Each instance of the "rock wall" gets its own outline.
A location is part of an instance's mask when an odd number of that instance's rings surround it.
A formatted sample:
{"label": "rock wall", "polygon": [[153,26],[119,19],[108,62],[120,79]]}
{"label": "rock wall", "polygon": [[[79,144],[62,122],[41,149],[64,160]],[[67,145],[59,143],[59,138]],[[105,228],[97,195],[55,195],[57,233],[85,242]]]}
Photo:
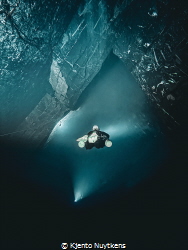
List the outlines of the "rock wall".
{"label": "rock wall", "polygon": [[[65,80],[68,87],[66,94],[66,96],[69,101],[70,107],[74,107],[74,105],[83,91],[92,80],[97,73],[99,72],[104,61],[109,54],[113,47],[116,39],[116,35],[112,27],[112,23],[119,15],[133,0],[126,1],[124,0],[119,1],[99,0],[101,1],[93,0],[88,0],[83,4],[81,5],[69,26],[67,30],[64,34],[61,41],[53,49],[53,63],[59,67],[61,73]],[[56,74],[56,78],[59,78],[58,73],[51,67],[51,74]]]}
{"label": "rock wall", "polygon": [[32,1],[3,0],[0,5],[0,40],[1,44],[0,79],[1,96],[0,101],[0,137],[21,142],[28,142],[37,147],[48,135],[58,121],[65,113],[74,108],[76,102],[83,91],[99,71],[105,59],[112,50],[124,63],[129,69],[158,111],[167,126],[171,129],[177,126],[183,126],[183,119],[187,105],[187,99],[185,93],[187,89],[187,37],[188,31],[186,26],[188,13],[187,8],[183,3],[172,0],[145,0],[141,1],[137,0],[92,0]]}
{"label": "rock wall", "polygon": [[48,135],[57,122],[67,111],[71,110],[82,92],[99,71],[104,61],[112,49],[115,39],[115,34],[112,28],[111,23],[131,1],[120,1],[114,2],[102,0],[70,1],[44,1],[2,1],[1,6],[1,30],[0,28],[2,43],[1,50],[3,61],[1,65],[1,79],[2,97],[1,102],[3,107],[1,110],[1,135],[20,142],[28,141],[31,144],[40,144]]}
{"label": "rock wall", "polygon": [[187,54],[188,48],[187,44],[188,40],[188,10],[185,1],[174,1],[134,1],[129,8],[125,9],[114,25],[118,38],[113,49],[114,53],[122,60],[129,69],[148,97],[154,104],[168,128],[173,129],[177,127],[186,127],[185,119],[188,105],[187,100],[187,83],[188,71]]}
{"label": "rock wall", "polygon": [[[32,134],[41,134],[38,128],[41,123],[37,125],[37,115],[42,115],[44,120],[43,126],[49,119],[49,114],[48,106],[50,106],[51,100],[53,98],[54,92],[49,82],[49,78],[52,59],[52,54],[53,48],[60,40],[77,10],[81,0],[69,1],[46,1],[42,0],[36,1],[9,1],[5,0],[0,2],[0,66],[0,88],[1,92],[0,105],[0,128],[1,140],[5,136],[11,140],[19,137],[21,142],[30,138]],[[63,115],[66,110],[64,105],[56,104],[60,106],[59,111],[59,115]],[[34,116],[34,110],[38,110],[38,106],[40,106],[41,113],[37,112],[35,118],[30,118]],[[53,128],[54,124],[53,120],[51,127],[49,125],[49,130]],[[41,103],[45,100],[42,111],[41,109]],[[44,126],[41,131],[46,131],[47,127]],[[45,98],[49,96],[50,94],[52,98]],[[51,118],[54,119],[55,115]]]}
{"label": "rock wall", "polygon": [[[71,106],[73,106],[84,89],[90,83],[93,78],[99,71],[102,65],[102,64],[112,48],[114,39],[114,34],[111,29],[108,18],[108,15],[106,7],[105,2],[101,0],[102,1],[89,1],[84,5],[80,7],[77,14],[74,18],[70,24],[68,29],[65,33],[61,41],[54,47],[53,54],[53,60],[59,67],[62,74],[65,79],[67,86],[68,84],[67,94],[66,94]],[[52,68],[52,74],[54,73]]]}

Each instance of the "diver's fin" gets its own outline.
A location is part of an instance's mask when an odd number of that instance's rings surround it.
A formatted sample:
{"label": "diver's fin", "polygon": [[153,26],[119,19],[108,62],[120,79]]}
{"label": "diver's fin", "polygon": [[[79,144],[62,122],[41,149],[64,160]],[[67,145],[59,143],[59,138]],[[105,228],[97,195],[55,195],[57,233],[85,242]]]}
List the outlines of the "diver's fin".
{"label": "diver's fin", "polygon": [[88,138],[88,135],[84,135],[83,137],[77,139],[76,141],[81,141],[86,142]]}

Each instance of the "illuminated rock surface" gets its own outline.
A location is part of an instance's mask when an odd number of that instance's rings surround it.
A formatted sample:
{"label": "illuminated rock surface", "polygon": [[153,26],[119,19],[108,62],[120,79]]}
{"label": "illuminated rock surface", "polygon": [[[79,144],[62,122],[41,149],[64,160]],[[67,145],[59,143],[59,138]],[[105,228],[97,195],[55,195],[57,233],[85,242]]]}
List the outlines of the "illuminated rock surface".
{"label": "illuminated rock surface", "polygon": [[143,1],[133,0],[127,1],[123,0],[119,1],[81,1],[44,1],[2,1],[0,8],[1,70],[1,80],[0,84],[1,92],[1,134],[13,133],[9,139],[25,143],[29,141],[33,145],[37,146],[46,139],[52,129],[65,113],[74,108],[75,104],[82,92],[97,74],[111,50],[120,58],[133,75],[142,89],[154,105],[166,127],[173,129],[184,127],[184,112],[186,112],[187,72],[187,11],[186,6],[180,4],[176,5],[176,1]]}

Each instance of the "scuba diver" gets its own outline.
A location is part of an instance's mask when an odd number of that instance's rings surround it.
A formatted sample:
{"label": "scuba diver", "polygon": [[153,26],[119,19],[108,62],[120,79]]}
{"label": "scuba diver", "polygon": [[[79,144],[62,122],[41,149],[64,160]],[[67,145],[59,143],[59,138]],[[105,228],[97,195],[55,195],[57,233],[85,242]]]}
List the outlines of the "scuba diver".
{"label": "scuba diver", "polygon": [[76,141],[79,141],[78,146],[81,148],[85,147],[86,149],[90,149],[94,147],[98,148],[103,148],[105,146],[110,147],[112,146],[112,142],[109,139],[110,135],[102,131],[100,131],[99,127],[96,125],[94,125],[93,128],[94,129],[87,134],[82,137],[77,139]]}

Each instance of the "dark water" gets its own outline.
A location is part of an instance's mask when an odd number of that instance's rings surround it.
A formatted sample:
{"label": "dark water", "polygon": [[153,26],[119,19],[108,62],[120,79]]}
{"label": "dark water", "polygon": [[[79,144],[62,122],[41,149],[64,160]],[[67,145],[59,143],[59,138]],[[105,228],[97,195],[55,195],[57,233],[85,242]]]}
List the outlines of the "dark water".
{"label": "dark water", "polygon": [[[184,171],[187,167],[186,160],[186,137],[184,141],[178,134],[169,140],[168,136],[162,134],[156,117],[146,98],[135,81],[122,64],[115,56],[110,56],[97,76],[83,94],[78,102],[77,107],[57,124],[44,148],[34,154],[27,149],[2,145],[1,150],[3,154],[2,197],[2,236],[3,240],[2,249],[10,250],[14,245],[14,249],[33,250],[59,249],[62,242],[92,243],[96,242],[105,243],[110,242],[127,244],[127,249],[175,249],[182,242],[186,242],[185,231],[185,203],[186,199],[184,189],[187,182]],[[109,148],[86,150],[78,147],[76,139],[89,131],[95,123],[99,125],[102,130],[110,134],[113,146]],[[75,198],[79,201],[74,202]],[[170,141],[173,146],[169,145]]]}
{"label": "dark water", "polygon": [[[160,131],[157,121],[150,108],[146,98],[142,91],[131,75],[127,72],[122,62],[112,54],[106,61],[100,73],[93,81],[91,85],[83,94],[78,102],[76,110],[72,111],[58,123],[52,132],[45,147],[39,154],[34,168],[26,173],[28,178],[52,189],[56,198],[61,202],[76,206],[79,202],[84,206],[87,204],[99,203],[103,200],[107,200],[117,192],[122,191],[126,192],[139,183],[151,177],[164,161],[167,154],[167,145],[163,135]],[[84,135],[90,131],[96,123],[101,129],[109,134],[113,144],[112,148],[95,149],[89,150],[79,148],[77,144],[76,139]],[[78,200],[77,204],[73,204],[74,200]]]}

